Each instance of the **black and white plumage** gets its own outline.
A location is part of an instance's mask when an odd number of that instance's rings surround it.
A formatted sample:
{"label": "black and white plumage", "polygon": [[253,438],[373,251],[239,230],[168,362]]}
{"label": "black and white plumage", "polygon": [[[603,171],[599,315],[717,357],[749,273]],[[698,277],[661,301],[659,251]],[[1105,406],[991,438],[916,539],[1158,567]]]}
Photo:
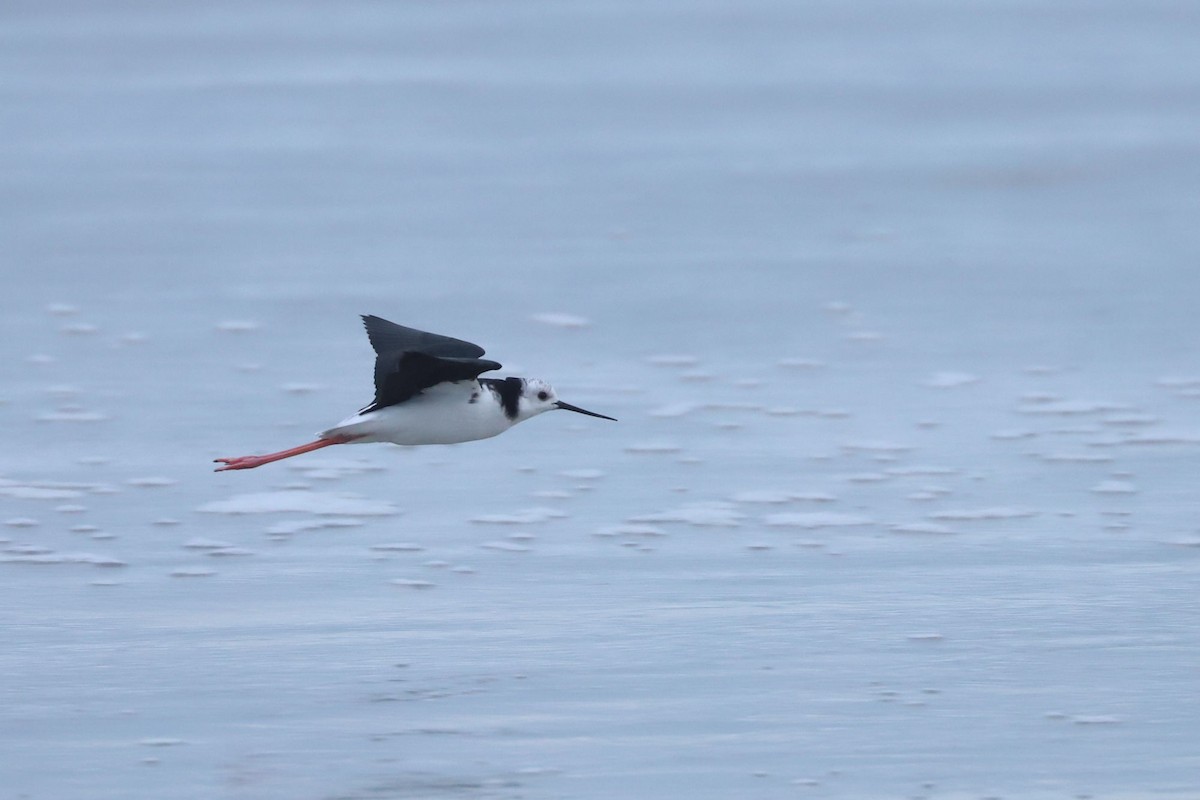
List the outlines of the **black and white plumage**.
{"label": "black and white plumage", "polygon": [[375,354],[375,399],[358,413],[320,434],[316,441],[276,453],[216,460],[224,465],[216,471],[247,469],[335,444],[385,442],[407,445],[450,444],[492,437],[531,417],[557,408],[609,420],[614,419],[559,401],[552,386],[542,380],[511,377],[502,379],[478,378],[483,373],[501,368],[500,363],[482,358],[484,349],[470,342],[401,326],[375,316],[362,317]]}

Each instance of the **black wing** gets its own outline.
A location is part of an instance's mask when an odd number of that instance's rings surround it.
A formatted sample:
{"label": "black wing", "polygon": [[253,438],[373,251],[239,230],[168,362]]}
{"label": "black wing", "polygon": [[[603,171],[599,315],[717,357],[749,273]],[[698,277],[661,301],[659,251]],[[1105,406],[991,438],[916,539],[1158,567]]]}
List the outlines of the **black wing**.
{"label": "black wing", "polygon": [[380,355],[405,351],[422,353],[433,356],[463,359],[475,359],[485,354],[484,349],[472,343],[450,337],[421,331],[396,324],[373,315],[363,315],[362,319],[375,352]]}
{"label": "black wing", "polygon": [[411,351],[384,353],[377,356],[375,370],[376,395],[374,401],[359,413],[366,413],[407,401],[424,390],[441,383],[476,379],[482,372],[498,369],[502,366],[494,361],[475,358],[438,357],[425,352]]}

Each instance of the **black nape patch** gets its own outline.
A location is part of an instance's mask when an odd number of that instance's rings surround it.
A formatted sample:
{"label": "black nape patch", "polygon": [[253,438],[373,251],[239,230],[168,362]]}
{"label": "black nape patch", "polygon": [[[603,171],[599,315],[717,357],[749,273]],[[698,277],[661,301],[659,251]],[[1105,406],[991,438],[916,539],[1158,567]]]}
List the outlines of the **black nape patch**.
{"label": "black nape patch", "polygon": [[518,412],[519,401],[523,388],[523,382],[520,378],[511,377],[503,379],[494,379],[482,378],[478,381],[493,392],[499,401],[506,417],[511,420],[516,419]]}

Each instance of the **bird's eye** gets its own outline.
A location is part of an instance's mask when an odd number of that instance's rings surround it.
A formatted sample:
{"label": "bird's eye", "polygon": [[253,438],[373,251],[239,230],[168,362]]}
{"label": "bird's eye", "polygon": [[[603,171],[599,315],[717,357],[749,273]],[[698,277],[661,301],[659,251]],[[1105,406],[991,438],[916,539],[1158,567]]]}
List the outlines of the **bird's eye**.
{"label": "bird's eye", "polygon": [[549,396],[548,392],[544,391],[538,391],[537,398],[540,401],[546,401]]}

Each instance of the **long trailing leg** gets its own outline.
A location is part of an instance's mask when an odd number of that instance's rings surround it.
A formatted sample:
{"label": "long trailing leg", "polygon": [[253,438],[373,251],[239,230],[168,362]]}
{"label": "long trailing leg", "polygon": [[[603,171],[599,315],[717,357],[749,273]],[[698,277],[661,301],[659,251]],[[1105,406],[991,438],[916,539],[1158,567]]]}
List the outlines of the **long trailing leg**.
{"label": "long trailing leg", "polygon": [[302,454],[333,445],[348,443],[359,437],[351,436],[337,436],[339,437],[324,438],[296,447],[270,454],[214,459],[215,463],[221,463],[226,466],[216,468],[216,472],[231,470],[251,469],[269,463]]}

